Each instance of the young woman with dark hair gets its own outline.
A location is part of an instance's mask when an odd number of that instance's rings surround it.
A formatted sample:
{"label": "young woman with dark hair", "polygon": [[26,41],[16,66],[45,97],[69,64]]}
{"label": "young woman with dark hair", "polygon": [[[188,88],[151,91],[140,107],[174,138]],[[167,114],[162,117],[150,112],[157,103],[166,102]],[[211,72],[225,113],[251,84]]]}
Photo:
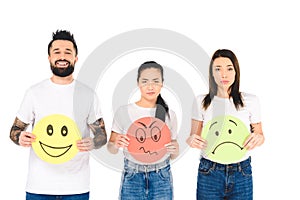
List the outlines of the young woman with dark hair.
{"label": "young woman with dark hair", "polygon": [[[193,148],[197,148],[201,150],[201,157],[198,171],[197,194],[197,199],[200,200],[212,199],[216,200],[223,199],[239,199],[248,200],[253,199],[253,191],[251,159],[249,151],[240,158],[232,163],[216,161],[207,155],[206,148],[213,145],[202,137],[202,132],[207,124],[213,119],[220,116],[232,116],[239,119],[245,126],[246,134],[246,138],[243,143],[241,149],[251,150],[264,143],[264,136],[262,130],[260,111],[258,99],[255,95],[250,94],[239,91],[240,79],[240,70],[238,61],[235,55],[232,51],[225,49],[219,49],[212,56],[209,68],[209,93],[205,95],[199,95],[196,99],[193,107],[192,116],[192,123],[191,134],[186,142]],[[225,134],[232,134],[232,130],[227,128]],[[215,131],[215,137],[220,136],[221,132]],[[239,129],[236,134],[242,134]],[[227,121],[223,121],[223,127]],[[211,128],[216,122],[209,126]],[[225,150],[221,148],[217,151]]]}
{"label": "young woman with dark hair", "polygon": [[[120,191],[120,199],[124,200],[128,199],[132,200],[153,199],[158,199],[169,200],[173,199],[173,189],[172,176],[170,166],[170,159],[175,159],[179,153],[179,147],[176,140],[177,130],[177,121],[175,113],[170,109],[162,97],[160,93],[164,81],[163,74],[163,69],[161,65],[153,61],[149,61],[142,64],[138,69],[137,82],[141,95],[140,100],[134,103],[120,107],[115,113],[112,128],[112,130],[108,146],[108,150],[112,153],[117,153],[119,148],[123,148],[124,158],[124,167]],[[153,150],[146,149],[146,144],[149,139],[152,143],[151,148],[156,145],[162,142],[163,134],[169,134],[170,140],[161,147],[165,153],[157,159],[153,159],[158,153]],[[136,156],[131,154],[128,149],[130,144],[138,143],[142,146],[137,149],[145,151],[138,152]],[[141,126],[134,131],[131,131],[132,125],[136,122]],[[129,138],[128,132],[135,132],[137,138]],[[166,125],[170,131],[168,133],[161,128]],[[150,123],[145,123],[145,119],[150,119]],[[137,158],[142,155],[142,159]],[[159,131],[155,133],[154,129]]]}

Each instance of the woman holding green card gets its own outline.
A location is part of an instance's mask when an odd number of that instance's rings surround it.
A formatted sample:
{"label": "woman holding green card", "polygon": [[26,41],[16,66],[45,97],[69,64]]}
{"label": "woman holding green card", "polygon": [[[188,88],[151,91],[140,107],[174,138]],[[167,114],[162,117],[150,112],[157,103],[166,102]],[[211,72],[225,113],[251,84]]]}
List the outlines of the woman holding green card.
{"label": "woman holding green card", "polygon": [[201,150],[201,157],[198,171],[197,190],[197,200],[208,199],[229,199],[234,200],[239,199],[248,200],[253,199],[253,189],[251,159],[249,151],[264,143],[264,136],[262,130],[259,101],[255,95],[244,93],[239,91],[240,79],[240,70],[238,61],[235,55],[232,51],[225,49],[220,49],[215,52],[212,57],[209,68],[209,93],[205,95],[199,95],[196,99],[193,106],[191,134],[186,142],[193,148],[197,148]]}

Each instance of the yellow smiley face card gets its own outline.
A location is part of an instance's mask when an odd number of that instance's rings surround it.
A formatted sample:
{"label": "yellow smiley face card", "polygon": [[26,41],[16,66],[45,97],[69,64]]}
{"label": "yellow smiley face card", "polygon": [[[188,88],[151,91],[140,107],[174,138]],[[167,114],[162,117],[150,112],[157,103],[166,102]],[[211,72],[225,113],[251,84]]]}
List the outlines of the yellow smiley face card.
{"label": "yellow smiley face card", "polygon": [[81,140],[81,135],[79,130],[75,122],[70,118],[66,116],[58,114],[53,114],[55,115],[50,115],[43,118],[35,124],[34,128],[32,132],[36,137],[36,141],[32,143],[32,147],[35,152],[39,158],[49,163],[58,164],[66,162],[73,158],[79,151],[76,144],[77,140]]}

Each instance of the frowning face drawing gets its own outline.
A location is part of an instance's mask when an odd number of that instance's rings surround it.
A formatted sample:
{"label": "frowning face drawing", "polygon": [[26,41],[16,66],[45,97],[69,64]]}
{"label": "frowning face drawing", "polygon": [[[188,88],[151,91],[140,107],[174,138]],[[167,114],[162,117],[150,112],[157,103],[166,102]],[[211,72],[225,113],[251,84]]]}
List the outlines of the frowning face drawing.
{"label": "frowning face drawing", "polygon": [[161,120],[157,118],[151,117],[145,117],[139,119],[132,123],[128,130],[127,135],[130,139],[128,149],[129,153],[137,160],[144,163],[152,163],[157,161],[165,155],[167,151],[165,145],[166,144],[171,142],[171,134],[169,129],[167,125]]}
{"label": "frowning face drawing", "polygon": [[204,151],[207,157],[213,161],[225,164],[233,163],[238,161],[246,154],[246,150],[243,146],[244,142],[249,135],[249,131],[243,122],[237,118],[232,116],[226,115],[228,116],[219,116],[214,118],[206,124],[202,132],[202,137],[207,140],[208,144],[207,148]]}

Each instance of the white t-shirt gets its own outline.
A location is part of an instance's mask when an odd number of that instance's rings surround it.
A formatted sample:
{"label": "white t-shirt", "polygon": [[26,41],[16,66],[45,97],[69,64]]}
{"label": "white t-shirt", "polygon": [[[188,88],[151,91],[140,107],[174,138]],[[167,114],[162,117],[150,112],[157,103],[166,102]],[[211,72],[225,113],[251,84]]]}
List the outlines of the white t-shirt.
{"label": "white t-shirt", "polygon": [[[259,100],[258,100],[257,96],[250,94],[246,93],[242,93],[242,99],[245,107],[241,107],[239,110],[236,109],[232,98],[228,99],[229,98],[222,98],[215,96],[214,97],[209,107],[204,111],[202,103],[205,95],[201,95],[197,96],[194,102],[193,106],[192,115],[192,119],[203,122],[203,127],[211,120],[215,117],[225,115],[230,115],[235,117],[241,120],[245,125],[249,127],[249,133],[250,131],[250,124],[257,123],[261,122],[261,117]],[[247,159],[250,155],[248,151],[244,157],[240,161]],[[202,156],[206,157],[204,154]]]}
{"label": "white t-shirt", "polygon": [[[32,124],[32,126],[44,117],[54,114],[61,114],[73,119],[76,123],[82,135],[82,138],[90,136],[90,131],[88,125],[93,123],[102,116],[96,94],[91,89],[77,81],[74,80],[71,84],[62,85],[53,83],[49,78],[35,85],[28,89],[18,112],[17,116],[22,122]],[[73,158],[71,160],[61,164],[50,164],[40,159],[31,148],[30,150],[29,167],[26,189],[27,192],[41,194],[55,194],[59,195],[68,194],[75,194],[84,193],[89,191],[90,172],[89,165],[89,152],[80,152]]]}
{"label": "white t-shirt", "polygon": [[[126,134],[129,128],[133,122],[141,118],[146,117],[155,117],[155,114],[156,108],[147,108],[141,107],[137,105],[134,103],[123,106],[121,106],[116,112],[114,116],[112,127],[112,131],[121,134]],[[171,134],[171,138],[172,140],[176,140],[177,136],[177,119],[175,113],[175,112],[170,109],[169,110],[169,116],[166,114],[165,122],[168,127],[170,130]],[[129,154],[127,149],[124,149],[123,153],[126,158],[136,163],[141,164],[145,164],[139,161],[134,158]],[[151,164],[153,164],[158,163],[163,161],[171,155],[167,153],[166,155],[159,160]]]}

